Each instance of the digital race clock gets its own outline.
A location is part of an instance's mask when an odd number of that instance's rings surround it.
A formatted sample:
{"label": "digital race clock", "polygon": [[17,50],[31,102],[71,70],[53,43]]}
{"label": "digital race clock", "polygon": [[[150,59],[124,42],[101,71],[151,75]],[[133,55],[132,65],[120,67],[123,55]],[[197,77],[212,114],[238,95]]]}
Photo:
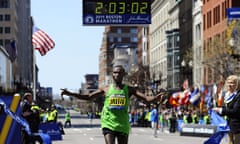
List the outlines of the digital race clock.
{"label": "digital race clock", "polygon": [[140,24],[150,24],[151,22],[151,0],[83,0],[83,24],[86,25],[109,25]]}

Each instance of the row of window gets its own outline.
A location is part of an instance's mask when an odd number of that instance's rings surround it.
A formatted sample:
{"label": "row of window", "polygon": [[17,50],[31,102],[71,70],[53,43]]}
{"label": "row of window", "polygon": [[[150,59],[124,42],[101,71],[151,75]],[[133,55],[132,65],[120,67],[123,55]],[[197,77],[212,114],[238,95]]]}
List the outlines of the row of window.
{"label": "row of window", "polygon": [[10,0],[1,0],[0,3],[0,8],[10,8]]}
{"label": "row of window", "polygon": [[179,47],[180,43],[180,39],[179,35],[175,35],[173,36],[167,36],[167,48]]}
{"label": "row of window", "polygon": [[10,40],[8,39],[2,40],[4,39],[0,39],[0,45],[4,46],[5,45],[10,43]]}
{"label": "row of window", "polygon": [[[130,28],[129,32],[126,32],[132,34],[137,34],[138,33],[138,29],[136,28]],[[117,28],[117,33],[120,34],[124,33],[124,30],[121,28]]]}
{"label": "row of window", "polygon": [[7,34],[11,33],[11,28],[9,27],[0,27],[0,34],[4,34],[3,33]]}
{"label": "row of window", "polygon": [[[222,2],[222,6],[218,5],[211,11],[209,11],[205,14],[203,16],[203,21],[204,21],[203,25],[204,23],[203,28],[204,30],[208,28],[212,27],[212,25],[214,25],[220,22],[221,17],[223,21],[227,16],[227,12],[226,11],[228,7],[229,9],[229,0],[226,1]],[[213,14],[212,12],[213,10]]]}
{"label": "row of window", "polygon": [[[130,30],[129,31],[131,36],[128,38],[130,38],[130,42],[131,42],[135,43],[138,42],[138,36],[137,38],[138,30],[137,28],[130,28]],[[111,43],[115,42],[115,39],[116,37],[113,36],[109,36],[109,42]],[[121,28],[117,28],[117,34],[124,34],[124,30]],[[121,35],[117,37],[117,43],[118,42],[119,43],[123,42],[123,38],[125,37],[122,37]],[[127,31],[126,33],[128,33]],[[133,36],[134,35],[136,36]]]}
{"label": "row of window", "polygon": [[7,14],[4,15],[0,14],[0,21],[10,21],[11,19],[11,15]]}
{"label": "row of window", "polygon": [[[134,43],[138,42],[138,37],[130,37],[130,42]],[[114,42],[114,37],[109,36],[111,37],[109,37],[109,42],[112,43]],[[120,43],[122,42],[122,37],[117,37],[117,42]]]}

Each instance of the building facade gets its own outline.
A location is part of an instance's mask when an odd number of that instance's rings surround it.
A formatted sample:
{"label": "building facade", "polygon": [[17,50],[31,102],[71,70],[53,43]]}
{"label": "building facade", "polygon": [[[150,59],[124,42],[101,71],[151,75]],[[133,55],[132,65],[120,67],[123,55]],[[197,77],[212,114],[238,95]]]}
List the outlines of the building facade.
{"label": "building facade", "polygon": [[193,3],[192,18],[193,16],[193,86],[197,86],[202,85],[204,84],[203,79],[203,63],[202,65],[203,59],[203,27],[202,22],[203,24],[202,9],[202,4],[203,6],[202,0],[195,0]]}
{"label": "building facade", "polygon": [[7,52],[4,47],[0,46],[0,94],[2,90],[3,91],[8,91],[8,89],[12,89],[13,87],[11,86],[13,86],[11,82],[12,82],[13,78],[12,77],[12,64],[9,58],[9,56]]}
{"label": "building facade", "polygon": [[33,80],[33,54],[33,50],[31,44],[31,34],[32,30],[31,23],[30,4],[30,0],[20,0],[22,1],[14,0],[4,0],[0,2],[0,23],[1,21],[0,30],[0,43],[4,48],[8,44],[13,40],[15,41],[17,52],[16,50],[17,56],[15,60],[12,64],[12,79],[11,83],[16,90],[32,88],[31,87]]}
{"label": "building facade", "polygon": [[[227,9],[229,8],[240,7],[240,1],[232,0],[203,0],[202,14],[203,16],[203,49],[204,55],[203,59],[204,63],[204,74],[203,80],[204,78],[204,84],[208,84],[219,83],[225,80],[228,75],[233,74],[233,71],[227,71],[231,69],[231,64],[229,64],[230,60],[230,57],[228,57],[226,50],[227,47],[229,47],[227,34],[228,36],[227,29],[228,26],[227,21]],[[224,60],[224,59],[229,59],[225,61]]]}
{"label": "building facade", "polygon": [[152,8],[151,12],[152,16],[152,22],[149,27],[150,43],[149,51],[150,61],[150,66],[149,68],[152,82],[156,82],[164,88],[167,88],[167,73],[166,69],[167,69],[166,48],[166,36],[165,31],[169,30],[170,26],[169,16],[168,12],[169,8],[169,1],[161,0],[155,0],[152,4]]}
{"label": "building facade", "polygon": [[137,45],[138,41],[138,28],[135,26],[106,26],[103,35],[102,46],[101,44],[99,59],[99,87],[106,85],[108,85],[111,81],[111,77],[112,68],[114,60],[114,49],[113,45],[124,44],[130,44]]}

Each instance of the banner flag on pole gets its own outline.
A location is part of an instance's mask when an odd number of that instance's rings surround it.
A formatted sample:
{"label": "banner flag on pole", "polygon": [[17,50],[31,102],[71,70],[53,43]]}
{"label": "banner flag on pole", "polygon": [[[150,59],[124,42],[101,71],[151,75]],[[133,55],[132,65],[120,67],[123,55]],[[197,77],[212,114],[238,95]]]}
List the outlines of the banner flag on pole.
{"label": "banner flag on pole", "polygon": [[10,62],[14,62],[17,57],[17,51],[16,44],[15,40],[13,40],[11,41],[5,45],[5,48],[8,53],[9,57],[9,59],[12,61]]}
{"label": "banner flag on pole", "polygon": [[32,42],[33,46],[36,50],[40,50],[39,51],[42,56],[46,55],[47,52],[55,47],[55,42],[49,37],[47,33],[46,33],[42,30],[34,26],[33,25],[33,29]]}
{"label": "banner flag on pole", "polygon": [[191,93],[190,98],[190,103],[194,104],[192,105],[197,105],[200,101],[200,93],[198,87],[195,87],[193,92]]}

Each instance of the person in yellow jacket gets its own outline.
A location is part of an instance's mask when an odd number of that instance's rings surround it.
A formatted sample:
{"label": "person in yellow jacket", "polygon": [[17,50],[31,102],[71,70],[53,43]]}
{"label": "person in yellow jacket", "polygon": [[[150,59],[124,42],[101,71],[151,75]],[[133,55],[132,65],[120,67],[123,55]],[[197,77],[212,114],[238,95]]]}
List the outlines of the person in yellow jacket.
{"label": "person in yellow jacket", "polygon": [[70,112],[67,112],[65,115],[65,122],[64,126],[66,129],[67,125],[69,125],[70,128],[71,126],[71,119]]}
{"label": "person in yellow jacket", "polygon": [[52,109],[51,107],[52,111],[51,109],[51,114],[53,118],[53,121],[56,122],[57,122],[58,116],[58,112],[55,105],[52,105]]}
{"label": "person in yellow jacket", "polygon": [[50,111],[47,111],[47,115],[46,113],[47,117],[47,122],[55,122],[56,124],[58,116],[58,112],[55,105],[52,105]]}

